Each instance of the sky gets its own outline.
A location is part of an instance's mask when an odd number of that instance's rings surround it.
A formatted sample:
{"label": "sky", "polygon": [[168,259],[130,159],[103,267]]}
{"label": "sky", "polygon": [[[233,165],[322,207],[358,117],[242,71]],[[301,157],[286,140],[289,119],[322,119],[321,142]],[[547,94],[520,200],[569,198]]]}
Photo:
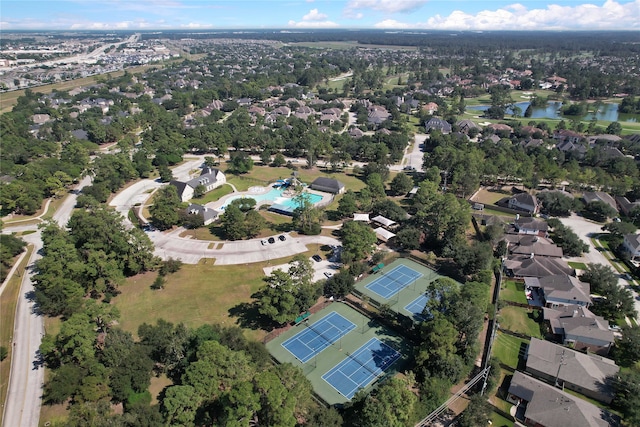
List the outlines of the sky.
{"label": "sky", "polygon": [[289,29],[335,28],[352,29],[362,28],[383,29],[462,30],[640,30],[640,0],[524,0],[519,2],[495,0],[231,0],[222,1],[215,0],[1,0],[0,5],[0,30],[124,30],[190,29],[195,30],[236,29]]}

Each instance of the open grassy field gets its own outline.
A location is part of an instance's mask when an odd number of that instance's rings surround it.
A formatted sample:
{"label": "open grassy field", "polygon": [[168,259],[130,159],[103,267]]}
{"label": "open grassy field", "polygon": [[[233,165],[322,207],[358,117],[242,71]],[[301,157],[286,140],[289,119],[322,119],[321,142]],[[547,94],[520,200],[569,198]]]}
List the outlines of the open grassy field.
{"label": "open grassy field", "polygon": [[501,363],[514,369],[515,370],[518,366],[519,358],[521,354],[523,354],[525,347],[530,341],[523,339],[498,331],[497,331],[492,352],[492,356],[497,358]]}
{"label": "open grassy field", "polygon": [[528,304],[524,291],[524,283],[511,280],[507,280],[504,282],[504,286],[500,293],[500,300],[510,301],[523,304]]}
{"label": "open grassy field", "polygon": [[[240,307],[242,303],[251,303],[251,296],[263,285],[264,269],[268,262],[227,266],[214,266],[211,260],[205,260],[197,265],[183,265],[180,271],[167,277],[165,289],[154,291],[150,287],[158,274],[153,272],[129,278],[126,284],[120,287],[122,294],[114,299],[114,304],[121,312],[121,327],[137,336],[137,327],[143,323],[154,323],[161,318],[174,323],[184,323],[190,327],[196,327],[203,324],[212,323],[227,325],[243,324],[246,336],[251,339],[261,340],[266,332],[255,327],[248,327],[251,313],[243,313]],[[292,257],[276,260],[271,260],[270,264],[282,264],[290,261]],[[309,245],[308,257],[317,251],[317,245]],[[233,316],[237,313],[243,321]]]}
{"label": "open grassy field", "polygon": [[[12,343],[12,336],[14,329],[15,312],[22,282],[22,275],[25,270],[34,247],[29,246],[23,260],[17,268],[16,273],[8,282],[0,300],[0,346],[6,347],[8,351],[8,355],[4,360],[0,362],[0,401],[3,405],[6,399],[9,380],[9,375],[13,348]],[[3,411],[0,411],[0,426],[2,423]]]}
{"label": "open grassy field", "polygon": [[579,262],[572,262],[574,261],[566,263],[569,265],[569,266],[577,270],[586,270],[587,267],[585,263]]}
{"label": "open grassy field", "polygon": [[501,309],[499,313],[499,320],[500,326],[504,329],[542,339],[543,337],[541,333],[539,324],[533,318],[534,314],[536,314],[534,310],[512,306],[508,306]]}

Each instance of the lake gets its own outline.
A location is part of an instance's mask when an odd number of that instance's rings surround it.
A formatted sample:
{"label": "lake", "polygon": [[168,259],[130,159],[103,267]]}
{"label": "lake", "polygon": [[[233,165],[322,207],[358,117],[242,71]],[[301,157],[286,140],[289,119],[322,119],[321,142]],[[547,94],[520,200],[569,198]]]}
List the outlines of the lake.
{"label": "lake", "polygon": [[[618,104],[614,103],[603,103],[594,117],[598,120],[606,121],[631,122],[636,122],[640,121],[640,115],[618,113]],[[547,103],[547,107],[533,107],[532,116],[526,119],[537,119],[541,118],[552,119],[563,119],[570,120],[575,118],[575,116],[565,116],[561,114],[560,110],[562,106],[562,102],[558,101],[552,101]],[[481,105],[479,106],[472,106],[466,107],[467,110],[482,111],[486,111],[490,106]],[[530,104],[528,101],[514,103],[521,109],[522,116]],[[591,112],[579,118],[583,121],[590,121],[595,115]],[[508,108],[507,114],[513,114],[512,110]]]}

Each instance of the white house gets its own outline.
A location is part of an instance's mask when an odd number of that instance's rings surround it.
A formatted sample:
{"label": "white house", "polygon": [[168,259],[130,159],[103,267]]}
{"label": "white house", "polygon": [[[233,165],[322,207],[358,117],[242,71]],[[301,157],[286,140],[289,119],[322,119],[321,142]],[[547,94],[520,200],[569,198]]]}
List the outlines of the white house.
{"label": "white house", "polygon": [[176,189],[181,201],[185,202],[193,198],[196,186],[197,187],[201,184],[204,188],[204,192],[206,193],[226,183],[226,176],[218,169],[214,168],[204,167],[200,176],[185,182],[175,180],[170,182]]}
{"label": "white house", "polygon": [[628,234],[624,236],[623,243],[624,247],[629,254],[632,260],[636,260],[640,259],[640,234]]}

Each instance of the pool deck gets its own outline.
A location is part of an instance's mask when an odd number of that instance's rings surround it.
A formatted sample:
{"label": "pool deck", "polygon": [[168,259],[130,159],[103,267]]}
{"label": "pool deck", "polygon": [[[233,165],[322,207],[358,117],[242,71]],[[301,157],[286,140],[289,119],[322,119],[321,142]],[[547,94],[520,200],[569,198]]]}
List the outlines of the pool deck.
{"label": "pool deck", "polygon": [[[234,192],[224,196],[220,199],[216,201],[210,202],[205,205],[208,208],[215,210],[220,210],[221,207],[225,205],[228,200],[232,198],[257,196],[264,194],[272,190],[275,182],[267,186],[263,187],[259,186],[250,187],[248,191],[240,192]],[[323,197],[322,200],[316,203],[316,206],[325,206],[329,204],[333,201],[333,194],[312,190],[307,187],[303,191]],[[263,200],[257,202],[256,207],[259,207],[263,205],[271,205],[275,202],[272,200]],[[287,190],[283,193],[283,197],[293,198],[296,193],[292,190]]]}

